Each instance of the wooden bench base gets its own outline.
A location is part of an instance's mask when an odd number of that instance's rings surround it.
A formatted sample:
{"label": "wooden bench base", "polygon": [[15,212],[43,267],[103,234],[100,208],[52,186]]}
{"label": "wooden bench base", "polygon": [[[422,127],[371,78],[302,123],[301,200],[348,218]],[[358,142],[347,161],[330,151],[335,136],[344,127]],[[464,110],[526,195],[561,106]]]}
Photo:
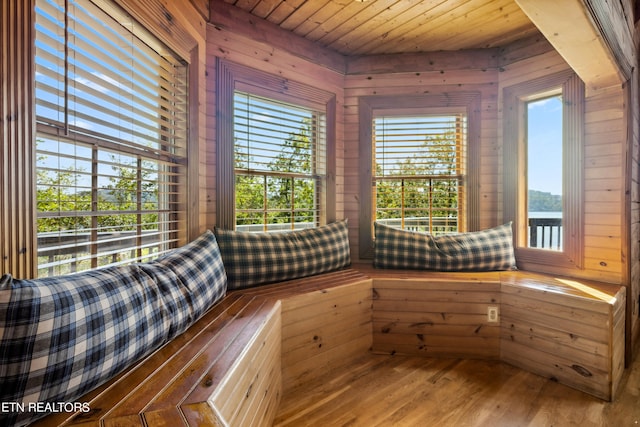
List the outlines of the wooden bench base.
{"label": "wooden bench base", "polygon": [[[624,368],[625,312],[626,289],[622,286],[525,272],[448,273],[417,271],[377,270],[367,265],[359,268],[373,280],[373,350],[378,353],[468,358],[484,358],[501,360],[609,401],[614,399]],[[489,309],[497,310],[496,322],[489,318]]]}
{"label": "wooden bench base", "polygon": [[[119,376],[79,400],[90,404],[91,412],[50,415],[35,425],[129,426],[272,425],[283,392],[316,378],[370,350],[381,353],[502,360],[607,400],[613,400],[624,368],[624,287],[520,272],[454,273],[378,270],[364,265],[351,269],[230,293],[183,334]],[[497,319],[488,318],[488,309],[494,309]]]}
{"label": "wooden bench base", "polygon": [[488,308],[493,307],[498,309],[500,305],[500,277],[498,273],[474,274],[459,274],[431,273],[426,276],[418,272],[406,273],[396,276],[392,272],[367,271],[373,279],[373,351],[379,353],[414,355],[433,357],[479,358],[498,359],[500,354],[500,321],[489,321],[487,317]]}
{"label": "wooden bench base", "polygon": [[519,272],[502,274],[501,329],[500,359],[528,371],[536,373],[608,401],[614,399],[624,368],[626,287],[607,285],[590,281],[551,277],[538,274]]}

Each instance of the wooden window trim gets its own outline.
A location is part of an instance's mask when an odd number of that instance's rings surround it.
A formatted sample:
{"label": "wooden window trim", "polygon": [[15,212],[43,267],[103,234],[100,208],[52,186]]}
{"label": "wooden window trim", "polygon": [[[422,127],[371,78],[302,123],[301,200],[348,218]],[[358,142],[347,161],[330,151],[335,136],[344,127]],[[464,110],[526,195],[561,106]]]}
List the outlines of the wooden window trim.
{"label": "wooden window trim", "polygon": [[[505,221],[514,221],[514,247],[519,267],[534,271],[546,271],[549,267],[564,268],[582,268],[584,251],[583,239],[584,231],[583,163],[584,155],[584,115],[585,95],[584,84],[572,70],[567,70],[504,88],[503,93],[504,112],[503,121],[504,152],[503,163],[504,176],[503,180],[504,202],[503,213]],[[526,141],[524,121],[525,117],[525,102],[532,96],[555,88],[562,88],[564,106],[563,111],[563,248],[561,252],[541,249],[529,248],[524,244],[527,238],[525,215],[524,177]]]}
{"label": "wooden window trim", "polygon": [[361,259],[372,259],[374,250],[373,245],[374,238],[372,230],[373,213],[371,184],[373,175],[372,167],[373,163],[372,140],[372,121],[375,114],[380,110],[419,113],[421,109],[441,109],[445,112],[450,111],[452,107],[465,110],[468,122],[467,155],[468,160],[466,182],[467,193],[465,218],[467,230],[472,231],[478,230],[480,225],[480,198],[479,191],[480,169],[480,103],[481,97],[479,92],[469,92],[463,91],[454,93],[435,93],[426,95],[410,96],[365,96],[359,98],[359,151],[360,207],[359,230],[359,255]]}
{"label": "wooden window trim", "polygon": [[292,102],[302,106],[315,107],[322,106],[326,116],[326,185],[324,199],[326,224],[336,220],[336,98],[333,93],[301,83],[296,82],[219,58],[217,58],[217,69],[216,92],[217,97],[216,112],[217,168],[216,172],[217,190],[217,226],[223,229],[235,229],[235,212],[234,191],[235,185],[234,156],[233,105],[234,92],[237,89],[286,102]]}

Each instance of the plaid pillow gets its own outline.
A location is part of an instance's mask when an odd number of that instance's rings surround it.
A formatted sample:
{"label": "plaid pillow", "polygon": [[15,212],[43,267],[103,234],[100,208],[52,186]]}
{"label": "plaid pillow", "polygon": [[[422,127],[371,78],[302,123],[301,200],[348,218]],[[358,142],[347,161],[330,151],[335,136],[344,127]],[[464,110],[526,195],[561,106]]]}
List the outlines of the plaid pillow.
{"label": "plaid pillow", "polygon": [[[220,268],[219,254],[214,235],[210,232],[175,252],[185,263],[172,271],[173,253],[151,264],[138,264],[88,271],[77,274],[31,280],[18,280],[6,275],[0,278],[0,376],[2,383],[0,390],[0,402],[12,402],[28,406],[28,402],[71,402],[113,377],[136,361],[159,347],[179,331],[185,329],[184,319],[191,320],[223,294],[224,275],[215,270]],[[25,425],[47,414],[28,412],[0,412],[0,425]],[[157,282],[158,275],[151,274],[154,268],[160,272],[163,268],[178,279],[171,281]],[[175,288],[191,278],[204,283]],[[181,309],[186,315],[175,316]],[[217,278],[213,280],[207,274],[211,274]]]}
{"label": "plaid pillow", "polygon": [[436,236],[428,234],[402,230],[375,223],[375,247],[374,266],[378,268],[417,269],[444,271],[472,271],[515,270],[516,266],[512,240],[511,223],[482,231]]}
{"label": "plaid pillow", "polygon": [[139,265],[142,269],[154,279],[164,296],[173,320],[169,334],[170,339],[187,329],[194,322],[202,316],[209,308],[226,294],[227,286],[227,279],[219,248],[215,236],[212,231],[208,230],[197,239],[182,247],[171,251],[164,256],[150,263]]}
{"label": "plaid pillow", "polygon": [[338,269],[351,264],[347,222],[344,220],[316,228],[279,233],[260,233],[240,232],[216,229],[216,233],[227,275],[229,289],[241,289],[263,284],[313,275]]}

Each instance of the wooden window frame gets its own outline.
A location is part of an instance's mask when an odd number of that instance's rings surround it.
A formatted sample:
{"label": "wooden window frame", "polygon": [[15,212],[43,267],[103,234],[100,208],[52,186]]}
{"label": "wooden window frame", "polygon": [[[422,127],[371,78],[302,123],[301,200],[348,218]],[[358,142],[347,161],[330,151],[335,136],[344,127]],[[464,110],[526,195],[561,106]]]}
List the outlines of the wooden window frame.
{"label": "wooden window frame", "polygon": [[[584,117],[585,93],[584,84],[572,70],[566,70],[526,82],[503,88],[503,102],[504,106],[503,125],[504,154],[503,161],[503,189],[504,197],[503,214],[505,221],[513,221],[514,247],[519,267],[528,270],[548,271],[549,267],[568,269],[582,268],[584,248],[583,240],[584,230],[583,162],[584,156]],[[558,88],[562,89],[563,103],[563,222],[562,251],[554,251],[527,247],[526,193],[526,103],[538,94],[550,93]]]}
{"label": "wooden window frame", "polygon": [[[263,198],[261,208],[241,209],[236,196],[235,207],[237,215],[242,212],[261,216],[261,223],[240,224],[237,217],[235,223],[236,229],[248,228],[252,231],[277,231],[316,227],[326,222],[324,214],[325,209],[323,197],[326,179],[325,167],[326,163],[325,131],[326,117],[323,106],[319,109],[300,106],[236,90],[234,117],[234,125],[244,130],[241,137],[234,141],[235,146],[242,158],[241,164],[246,161],[246,165],[239,165],[237,155],[235,167],[236,181],[241,176],[262,181]],[[310,144],[306,159],[310,165],[308,170],[299,170],[271,169],[274,161],[278,160],[284,148],[288,148],[284,137],[275,141],[271,139],[272,127],[265,123],[276,123],[275,128],[280,133],[287,132],[289,137],[299,131],[301,113],[310,117],[309,138]],[[270,222],[270,214],[285,214],[281,206],[274,208],[269,206],[268,191],[270,179],[286,181],[290,182],[291,187],[290,199],[285,213],[291,217],[288,222]],[[313,208],[302,209],[297,202],[296,182],[311,182],[314,188]],[[295,221],[302,215],[302,211],[314,216],[311,221]],[[252,108],[264,108],[262,114],[252,112]],[[251,118],[256,115],[260,116],[264,114],[267,118],[262,121],[263,117]],[[236,107],[243,104],[246,109]],[[278,113],[270,111],[273,107]],[[269,151],[260,150],[259,146]]]}
{"label": "wooden window frame", "polygon": [[217,188],[217,227],[230,230],[235,229],[235,155],[234,144],[233,101],[235,91],[238,90],[279,101],[322,110],[326,115],[326,166],[326,176],[324,188],[324,194],[320,195],[320,202],[324,207],[324,224],[336,221],[336,98],[335,94],[306,84],[293,81],[223,59],[217,58],[216,100],[217,166],[216,174]]}
{"label": "wooden window frame", "polygon": [[[377,110],[372,119],[374,123],[379,118],[399,118],[420,117],[424,118],[447,117],[456,117],[453,121],[457,130],[455,143],[456,149],[455,164],[456,174],[449,175],[431,174],[399,175],[386,172],[384,162],[382,162],[382,175],[372,175],[372,186],[376,189],[375,193],[377,194],[378,183],[384,182],[395,181],[400,183],[401,192],[400,220],[402,229],[406,229],[406,218],[404,212],[423,209],[405,205],[405,189],[410,181],[421,181],[428,184],[427,198],[432,201],[434,194],[432,185],[434,181],[445,180],[456,181],[458,190],[457,194],[458,200],[455,230],[443,231],[434,230],[434,224],[432,214],[434,210],[440,210],[429,203],[427,231],[432,234],[443,234],[447,233],[465,231],[466,227],[466,190],[467,158],[466,152],[467,144],[466,110],[458,108],[445,109],[439,107],[435,109],[422,109],[418,115],[413,111],[406,112],[395,109],[391,111]],[[399,148],[391,143],[382,142],[377,147],[378,137],[377,133],[372,142],[376,148],[390,149]],[[372,215],[378,220],[377,196],[372,201]],[[379,165],[377,152],[372,157],[373,162],[372,171]],[[415,132],[419,132],[417,127]]]}
{"label": "wooden window frame", "polygon": [[[0,218],[0,233],[3,237],[0,247],[0,273],[11,273],[14,277],[31,278],[37,275],[37,257],[35,191],[35,124],[34,85],[35,66],[34,61],[35,47],[33,42],[35,18],[33,2],[21,0],[5,0],[0,14],[0,26],[3,30],[0,44],[10,61],[2,61],[0,68],[0,83],[7,91],[0,106],[0,116],[8,118],[0,128],[0,138],[6,147],[0,161],[5,176],[0,197],[0,205],[5,207]],[[197,37],[193,31],[196,25],[174,17],[166,11],[167,5],[160,0],[150,0],[143,2],[131,0],[117,0],[118,6],[130,13],[137,21],[191,65],[189,69],[189,100],[202,99],[201,89],[204,78],[202,55],[204,48],[204,40]],[[180,243],[196,237],[200,231],[200,214],[197,208],[200,196],[198,162],[189,162],[187,174],[188,191],[182,196],[187,207],[186,217],[181,219],[186,221],[187,232],[179,235]],[[201,135],[200,104],[196,102],[189,102],[189,131],[188,158],[197,159],[204,139]],[[99,0],[100,5],[106,0]]]}
{"label": "wooden window frame", "polygon": [[417,114],[427,112],[431,114],[440,110],[445,114],[454,110],[465,113],[467,118],[467,170],[465,186],[467,190],[464,217],[467,223],[462,225],[466,230],[473,231],[478,230],[480,225],[480,215],[479,211],[480,201],[479,190],[480,168],[480,103],[481,97],[479,92],[470,92],[463,91],[454,93],[437,93],[413,96],[368,96],[360,97],[358,110],[359,128],[360,209],[359,228],[359,255],[361,259],[373,259],[374,251],[373,220],[373,171],[372,122],[374,117],[380,112],[390,113],[394,112]]}

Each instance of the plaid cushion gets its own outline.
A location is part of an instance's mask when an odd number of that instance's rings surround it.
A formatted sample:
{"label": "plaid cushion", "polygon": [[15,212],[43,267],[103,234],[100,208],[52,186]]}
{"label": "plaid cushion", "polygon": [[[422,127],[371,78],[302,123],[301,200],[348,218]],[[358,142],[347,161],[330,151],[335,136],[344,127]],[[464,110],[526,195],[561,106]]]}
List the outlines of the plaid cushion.
{"label": "plaid cushion", "polygon": [[374,266],[378,268],[417,269],[444,271],[475,271],[512,270],[516,268],[512,237],[511,223],[482,231],[447,235],[435,236],[428,234],[402,230],[375,223],[375,247]]}
{"label": "plaid cushion", "polygon": [[240,289],[268,283],[303,277],[339,269],[351,264],[347,222],[346,220],[311,229],[278,233],[258,233],[240,232],[216,229],[216,233],[227,275],[229,289]]}
{"label": "plaid cushion", "polygon": [[[103,383],[160,346],[185,327],[182,323],[200,314],[224,293],[224,274],[215,269],[220,269],[219,253],[213,234],[209,232],[192,243],[175,251],[175,255],[180,256],[184,264],[172,270],[175,259],[173,253],[151,264],[138,264],[88,271],[77,274],[31,280],[18,280],[6,275],[0,278],[0,376],[2,383],[0,390],[0,402],[13,402],[27,406],[29,402],[71,402]],[[0,412],[0,425],[26,425],[46,413]],[[159,275],[149,274],[158,271],[168,270],[176,279],[172,281],[156,282]],[[184,284],[192,279],[206,284]],[[211,274],[217,278],[213,281],[207,274]]]}
{"label": "plaid cushion", "polygon": [[226,294],[227,286],[227,279],[219,248],[215,236],[211,231],[207,230],[204,234],[192,242],[180,248],[173,250],[166,255],[148,264],[141,264],[140,267],[155,280],[164,296],[173,320],[169,334],[170,339],[185,330]]}

